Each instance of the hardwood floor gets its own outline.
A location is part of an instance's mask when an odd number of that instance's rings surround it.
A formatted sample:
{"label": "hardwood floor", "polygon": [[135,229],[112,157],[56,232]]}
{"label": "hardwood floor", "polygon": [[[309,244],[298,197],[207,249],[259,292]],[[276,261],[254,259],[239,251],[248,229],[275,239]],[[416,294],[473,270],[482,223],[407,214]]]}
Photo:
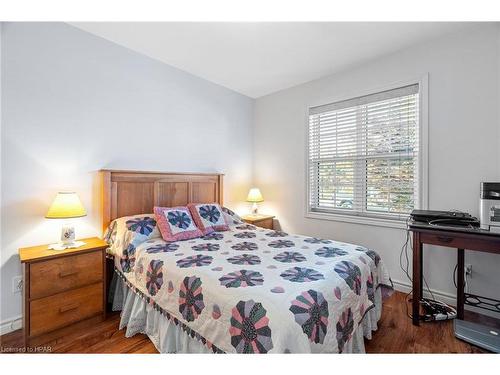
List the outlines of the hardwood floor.
{"label": "hardwood floor", "polygon": [[[374,332],[372,340],[365,340],[366,349],[367,353],[481,353],[481,349],[454,338],[452,321],[424,323],[419,327],[413,326],[407,315],[403,293],[397,292],[384,302],[384,309],[378,331]],[[108,314],[107,320],[85,329],[76,332],[47,344],[51,352],[60,353],[157,353],[156,349],[147,336],[138,334],[130,338],[124,337],[124,330],[118,330],[119,318],[119,313]],[[22,348],[22,336],[20,330],[0,337],[1,352],[12,351],[12,348]]]}
{"label": "hardwood floor", "polygon": [[[157,353],[156,349],[152,343],[146,335],[138,334],[130,338],[126,338],[124,334],[124,330],[118,330],[120,317],[118,312],[114,313],[109,313],[106,320],[91,327],[76,331],[69,335],[45,344],[45,346],[50,347],[50,352],[57,353]],[[1,352],[5,352],[11,348],[23,348],[21,330],[19,330],[0,337]]]}
{"label": "hardwood floor", "polygon": [[[405,298],[406,294],[399,292],[395,292],[391,297],[384,302],[382,316],[378,324],[379,328],[373,335],[372,340],[365,340],[366,353],[480,353],[485,352],[480,348],[469,344],[454,337],[453,326],[453,321],[445,321],[421,323],[418,327],[414,326],[411,320],[407,315],[407,310],[405,304]],[[496,325],[492,320],[481,318],[476,314],[466,312],[466,319],[475,320],[481,320],[482,324]],[[411,304],[408,302],[408,310],[411,314]]]}

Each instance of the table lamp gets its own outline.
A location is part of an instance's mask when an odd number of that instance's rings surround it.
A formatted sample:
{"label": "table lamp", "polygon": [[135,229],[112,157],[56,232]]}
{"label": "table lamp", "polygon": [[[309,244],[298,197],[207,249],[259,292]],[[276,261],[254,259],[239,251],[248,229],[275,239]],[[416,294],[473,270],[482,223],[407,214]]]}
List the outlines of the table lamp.
{"label": "table lamp", "polygon": [[[86,212],[78,196],[75,192],[58,192],[45,217],[51,219],[65,219],[76,218],[86,216]],[[61,250],[69,248],[79,247],[85,243],[81,241],[75,241],[75,231],[73,225],[68,222],[63,224],[61,235],[61,240],[59,243],[50,245],[49,248],[56,250]]]}
{"label": "table lamp", "polygon": [[247,202],[251,202],[253,203],[252,210],[252,214],[257,216],[258,212],[258,207],[257,203],[262,202],[264,201],[263,197],[259,189],[257,188],[251,188],[248,194],[247,198]]}

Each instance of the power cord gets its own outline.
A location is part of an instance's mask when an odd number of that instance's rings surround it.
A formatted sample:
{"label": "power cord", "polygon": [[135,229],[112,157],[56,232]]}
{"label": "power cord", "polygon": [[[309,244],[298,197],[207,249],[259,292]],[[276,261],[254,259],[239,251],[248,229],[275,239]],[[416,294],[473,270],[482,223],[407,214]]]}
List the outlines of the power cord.
{"label": "power cord", "polygon": [[[465,272],[464,283],[464,289],[468,294],[470,291],[470,284],[469,279],[470,275],[466,273]],[[455,265],[453,273],[453,282],[456,289],[457,287],[456,277],[458,266],[458,265],[459,264]]]}
{"label": "power cord", "polygon": [[[410,217],[408,217],[406,221],[406,237],[405,242],[401,248],[400,257],[400,267],[410,282],[411,283],[413,282],[412,278],[409,272],[409,260],[408,249],[409,245],[413,250],[413,244],[409,229],[409,225]],[[423,280],[426,286],[427,290],[434,300],[435,298],[426,280],[425,276],[423,276]],[[403,254],[405,259],[405,264],[403,264]]]}
{"label": "power cord", "polygon": [[[411,238],[409,230],[409,223],[410,217],[408,217],[406,221],[406,237],[405,242],[402,247],[400,253],[399,261],[400,263],[400,267],[410,282],[411,284],[412,280],[412,279],[409,273],[409,264],[408,249],[408,245],[410,241],[411,243]],[[403,254],[405,257],[406,263],[404,266],[403,263]]]}
{"label": "power cord", "polygon": [[[401,269],[406,276],[412,285],[413,280],[409,272],[409,252],[408,247],[412,247],[410,248],[413,249],[413,244],[412,239],[409,228],[410,216],[406,219],[406,233],[405,242],[401,248],[399,260]],[[426,279],[424,275],[422,275],[425,286],[427,291],[433,299],[425,299],[421,296],[422,300],[428,305],[440,306],[444,304],[436,300],[434,295],[428,284]],[[408,304],[411,299],[408,298],[412,295],[412,291],[411,291],[405,295],[405,299],[406,313],[409,318],[412,318],[412,316],[409,312],[408,308]]]}

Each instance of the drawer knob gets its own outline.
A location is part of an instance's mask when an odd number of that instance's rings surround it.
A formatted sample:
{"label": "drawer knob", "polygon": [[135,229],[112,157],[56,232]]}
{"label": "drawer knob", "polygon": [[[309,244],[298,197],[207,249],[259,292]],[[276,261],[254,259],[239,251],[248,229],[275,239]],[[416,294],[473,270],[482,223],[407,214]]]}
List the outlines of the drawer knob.
{"label": "drawer knob", "polygon": [[68,271],[64,272],[64,271],[59,273],[59,277],[62,278],[70,276],[75,275],[79,272],[77,271]]}
{"label": "drawer knob", "polygon": [[441,242],[443,242],[448,243],[452,241],[454,239],[451,237],[446,237],[438,236],[437,239]]}
{"label": "drawer knob", "polygon": [[71,305],[64,306],[59,309],[59,312],[62,313],[70,311],[77,309],[80,305],[79,303],[75,303],[73,304],[69,304]]}

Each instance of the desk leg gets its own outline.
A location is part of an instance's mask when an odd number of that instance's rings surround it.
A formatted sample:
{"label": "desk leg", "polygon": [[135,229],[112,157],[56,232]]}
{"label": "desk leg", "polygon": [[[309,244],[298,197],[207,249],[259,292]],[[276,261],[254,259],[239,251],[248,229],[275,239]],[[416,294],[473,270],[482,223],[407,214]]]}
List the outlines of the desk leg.
{"label": "desk leg", "polygon": [[420,265],[419,270],[420,268],[420,273],[419,278],[420,276],[419,292],[420,298],[423,298],[423,285],[424,281],[423,272],[423,245],[424,244],[420,243],[419,252],[420,256],[419,263]]}
{"label": "desk leg", "polygon": [[464,270],[464,249],[459,248],[457,251],[457,318],[464,320]]}
{"label": "desk leg", "polygon": [[419,303],[422,296],[422,244],[420,241],[420,234],[414,231],[413,236],[413,260],[412,269],[413,273],[412,288],[413,295],[412,300],[412,320],[414,325],[419,325],[419,315],[420,305]]}

